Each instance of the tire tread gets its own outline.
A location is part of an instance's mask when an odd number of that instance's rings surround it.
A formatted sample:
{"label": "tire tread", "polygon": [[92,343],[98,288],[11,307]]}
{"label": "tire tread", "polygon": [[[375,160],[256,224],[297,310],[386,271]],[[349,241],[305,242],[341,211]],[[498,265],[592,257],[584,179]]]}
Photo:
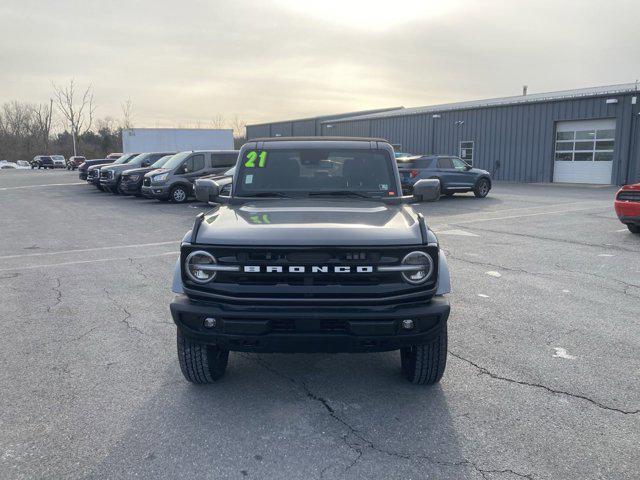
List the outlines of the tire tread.
{"label": "tire tread", "polygon": [[178,330],[177,337],[177,351],[181,370],[185,378],[190,382],[197,384],[206,384],[214,382],[223,376],[228,362],[228,352],[219,350],[217,347],[198,343],[191,340],[183,336]]}

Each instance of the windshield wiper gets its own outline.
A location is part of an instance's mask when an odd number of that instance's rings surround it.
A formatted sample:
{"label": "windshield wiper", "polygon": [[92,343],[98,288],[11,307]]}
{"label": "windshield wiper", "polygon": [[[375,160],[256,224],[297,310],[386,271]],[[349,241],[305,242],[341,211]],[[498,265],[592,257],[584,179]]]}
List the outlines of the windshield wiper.
{"label": "windshield wiper", "polygon": [[331,196],[350,196],[362,198],[372,199],[373,197],[369,195],[363,193],[345,190],[341,190],[337,191],[323,191],[309,192],[308,196],[324,196],[322,195]]}

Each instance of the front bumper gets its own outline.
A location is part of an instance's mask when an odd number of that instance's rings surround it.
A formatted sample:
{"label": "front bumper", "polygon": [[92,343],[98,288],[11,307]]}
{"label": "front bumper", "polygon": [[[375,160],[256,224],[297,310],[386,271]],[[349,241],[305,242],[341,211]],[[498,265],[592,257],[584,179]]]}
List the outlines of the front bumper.
{"label": "front bumper", "polygon": [[169,198],[169,187],[164,185],[153,185],[149,186],[144,186],[141,188],[141,192],[145,197],[152,198],[164,199]]}
{"label": "front bumper", "polygon": [[122,193],[132,195],[139,194],[141,190],[142,182],[140,181],[128,181],[122,180],[120,184],[120,189]]}
{"label": "front bumper", "polygon": [[109,188],[115,188],[117,185],[117,179],[115,178],[108,178],[106,179],[101,177],[99,181],[99,183],[102,187]]}
{"label": "front bumper", "polygon": [[[193,301],[184,295],[178,295],[170,305],[173,320],[183,335],[202,343],[216,345],[231,351],[272,352],[365,352],[388,351],[427,343],[437,336],[446,324],[450,310],[449,301],[443,297],[435,297],[426,303],[389,307],[343,307],[256,306],[252,307]],[[216,317],[216,327],[206,329],[202,324],[206,317]],[[414,329],[404,330],[400,323],[405,319],[413,319]]]}

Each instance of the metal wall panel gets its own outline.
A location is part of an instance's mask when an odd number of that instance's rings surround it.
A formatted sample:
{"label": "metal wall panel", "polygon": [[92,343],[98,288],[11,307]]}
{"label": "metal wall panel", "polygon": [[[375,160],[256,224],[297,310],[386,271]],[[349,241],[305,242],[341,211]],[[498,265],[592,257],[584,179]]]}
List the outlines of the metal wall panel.
{"label": "metal wall panel", "polygon": [[286,122],[272,123],[270,126],[270,136],[273,137],[280,136],[284,137],[288,137],[292,136],[292,122]]}
{"label": "metal wall panel", "polygon": [[360,137],[367,137],[371,136],[370,131],[370,120],[363,120],[361,121],[354,121],[335,123],[326,123],[322,124],[322,136],[337,136]]}
{"label": "metal wall panel", "polygon": [[270,137],[270,124],[264,124],[262,125],[252,125],[246,127],[246,131],[247,139]]}
{"label": "metal wall panel", "polygon": [[316,136],[316,121],[313,119],[309,119],[307,120],[299,120],[291,122],[292,126],[291,133],[292,136]]}

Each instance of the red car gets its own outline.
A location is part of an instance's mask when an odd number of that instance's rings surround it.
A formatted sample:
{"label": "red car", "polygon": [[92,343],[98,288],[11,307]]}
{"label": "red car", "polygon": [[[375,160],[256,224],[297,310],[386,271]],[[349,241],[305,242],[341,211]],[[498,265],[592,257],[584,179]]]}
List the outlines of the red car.
{"label": "red car", "polygon": [[615,210],[621,222],[627,225],[628,229],[633,233],[640,234],[640,182],[632,185],[625,185],[617,192],[615,202]]}

